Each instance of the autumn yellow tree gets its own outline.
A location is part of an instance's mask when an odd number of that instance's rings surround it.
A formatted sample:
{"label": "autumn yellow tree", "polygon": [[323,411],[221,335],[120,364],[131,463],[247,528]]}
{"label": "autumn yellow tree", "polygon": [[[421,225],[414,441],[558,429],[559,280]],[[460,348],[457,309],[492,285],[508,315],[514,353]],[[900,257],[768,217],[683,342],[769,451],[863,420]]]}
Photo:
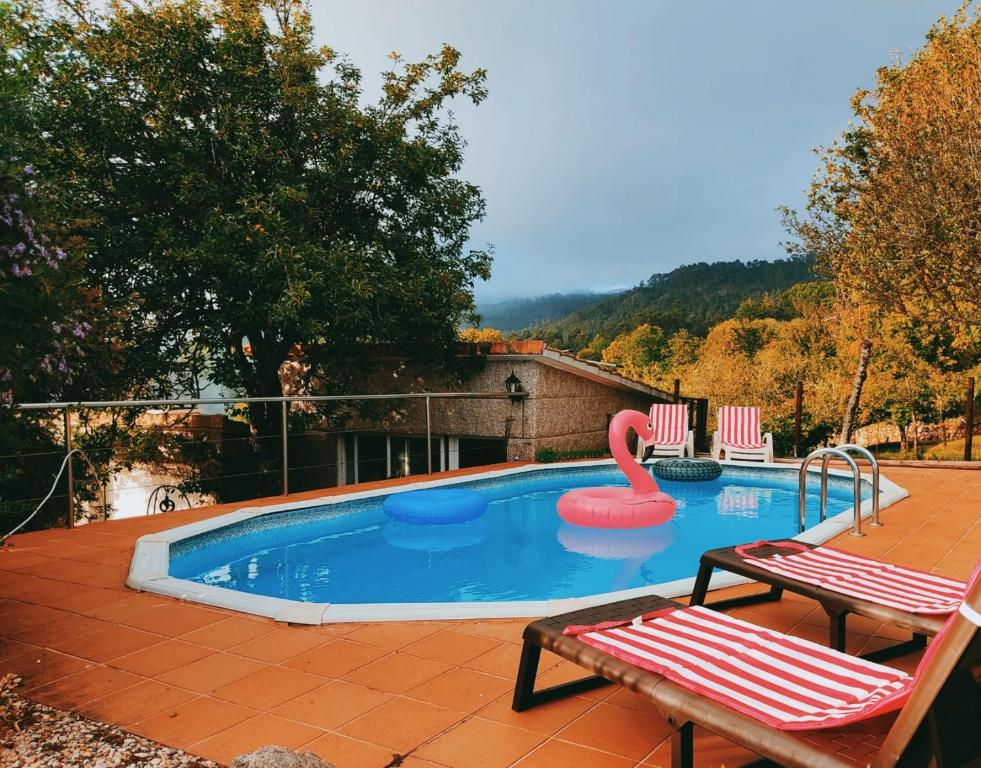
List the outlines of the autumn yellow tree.
{"label": "autumn yellow tree", "polygon": [[820,151],[823,163],[810,189],[806,217],[785,209],[785,223],[798,240],[790,250],[816,255],[820,268],[844,290],[855,293],[885,311],[931,323],[953,323],[976,339],[981,332],[981,150],[981,8],[966,2],[952,18],[942,18],[929,32],[925,46],[905,64],[899,61],[880,69],[873,90],[858,90],[851,102],[857,120],[832,147]]}
{"label": "autumn yellow tree", "polygon": [[504,341],[503,333],[499,330],[494,328],[486,328],[468,327],[463,329],[459,333],[459,338],[461,342],[468,343],[474,343]]}

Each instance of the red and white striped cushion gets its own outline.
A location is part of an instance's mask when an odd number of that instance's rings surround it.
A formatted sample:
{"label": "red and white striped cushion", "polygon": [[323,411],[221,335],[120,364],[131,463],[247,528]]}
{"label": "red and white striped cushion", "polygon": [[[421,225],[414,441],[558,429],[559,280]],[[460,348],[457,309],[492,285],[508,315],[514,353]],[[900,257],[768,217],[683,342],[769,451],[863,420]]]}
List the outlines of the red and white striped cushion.
{"label": "red and white striped cushion", "polygon": [[719,409],[719,432],[722,445],[740,449],[757,449],[765,447],[761,434],[759,409],[755,407],[725,406]]}
{"label": "red and white striped cushion", "polygon": [[933,574],[844,552],[830,547],[807,548],[794,541],[781,541],[774,545],[802,550],[794,554],[765,557],[755,557],[748,553],[765,542],[736,547],[736,552],[743,560],[768,571],[837,592],[913,613],[934,614],[948,614],[954,612],[964,599],[966,586],[964,582]]}
{"label": "red and white striped cushion", "polygon": [[703,607],[665,610],[618,626],[568,627],[565,632],[606,653],[661,675],[697,693],[781,730],[807,730],[835,727],[901,708],[909,695],[915,679],[901,671],[837,652],[814,643],[765,629]]}
{"label": "red and white striped cushion", "polygon": [[653,438],[647,443],[659,446],[667,446],[680,445],[686,441],[688,429],[688,404],[680,404],[652,404],[649,417],[653,428]]}

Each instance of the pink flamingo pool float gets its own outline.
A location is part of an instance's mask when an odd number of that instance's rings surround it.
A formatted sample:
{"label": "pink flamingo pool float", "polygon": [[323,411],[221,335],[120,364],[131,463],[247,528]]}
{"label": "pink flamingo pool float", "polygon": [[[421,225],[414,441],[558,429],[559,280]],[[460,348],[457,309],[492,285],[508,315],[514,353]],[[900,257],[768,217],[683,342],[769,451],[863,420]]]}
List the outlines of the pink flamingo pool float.
{"label": "pink flamingo pool float", "polygon": [[637,528],[665,524],[675,516],[676,500],[661,491],[652,476],[634,460],[626,445],[627,429],[632,426],[642,440],[650,440],[653,435],[653,426],[647,415],[638,411],[625,410],[617,413],[611,421],[608,433],[610,450],[619,467],[630,483],[630,487],[592,487],[571,490],[561,496],[557,505],[559,515],[563,520],[574,525],[604,528]]}

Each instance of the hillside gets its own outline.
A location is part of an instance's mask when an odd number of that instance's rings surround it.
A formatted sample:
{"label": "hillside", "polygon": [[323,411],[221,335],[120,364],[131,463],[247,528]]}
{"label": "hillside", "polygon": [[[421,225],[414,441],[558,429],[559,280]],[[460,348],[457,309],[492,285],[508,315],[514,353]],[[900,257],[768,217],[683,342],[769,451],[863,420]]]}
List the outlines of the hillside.
{"label": "hillside", "polygon": [[810,260],[796,258],[771,261],[699,263],[680,267],[668,273],[654,275],[647,281],[632,289],[588,304],[557,320],[537,323],[522,330],[520,336],[538,338],[561,348],[583,349],[597,333],[610,339],[643,323],[656,324],[670,334],[684,327],[696,335],[704,335],[712,325],[730,317],[744,299],[784,290],[796,283],[813,280]]}
{"label": "hillside", "polygon": [[613,293],[582,293],[544,295],[531,298],[519,298],[479,305],[477,309],[481,318],[480,327],[496,328],[505,332],[516,331],[558,320],[584,307],[617,294]]}

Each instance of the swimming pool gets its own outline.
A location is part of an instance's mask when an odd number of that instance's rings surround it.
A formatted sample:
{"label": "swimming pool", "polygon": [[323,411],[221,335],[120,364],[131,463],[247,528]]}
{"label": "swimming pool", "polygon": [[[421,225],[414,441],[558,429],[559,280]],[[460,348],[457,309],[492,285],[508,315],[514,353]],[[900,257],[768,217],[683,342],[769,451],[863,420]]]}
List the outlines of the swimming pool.
{"label": "swimming pool", "polygon": [[[556,513],[556,499],[569,488],[627,484],[617,466],[607,461],[486,473],[451,483],[483,493],[490,500],[485,514],[476,520],[448,525],[417,525],[391,520],[382,509],[384,498],[394,491],[358,493],[292,508],[270,508],[240,512],[144,538],[149,548],[166,541],[165,573],[140,583],[138,587],[245,610],[300,621],[447,616],[538,615],[568,603],[658,587],[661,592],[677,590],[694,575],[700,554],[706,549],[766,538],[787,538],[797,535],[797,467],[727,465],[719,480],[697,483],[660,481],[661,488],[679,501],[676,518],[668,524],[644,529],[592,529],[565,524]],[[818,526],[818,480],[808,486],[808,537],[825,540],[850,523],[851,478],[833,476],[829,482],[828,521]],[[882,506],[905,494],[886,480],[879,497]],[[863,482],[863,500],[871,497],[870,485]]]}

